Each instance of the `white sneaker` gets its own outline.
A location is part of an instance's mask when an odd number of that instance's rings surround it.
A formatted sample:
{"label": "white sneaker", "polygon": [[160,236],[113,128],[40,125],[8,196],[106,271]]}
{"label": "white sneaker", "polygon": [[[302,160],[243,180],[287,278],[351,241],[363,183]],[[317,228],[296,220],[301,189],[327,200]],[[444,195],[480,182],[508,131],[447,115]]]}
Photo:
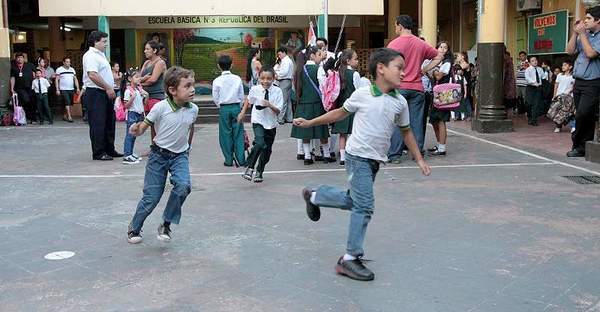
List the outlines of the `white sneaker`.
{"label": "white sneaker", "polygon": [[132,156],[130,155],[131,156],[124,157],[123,160],[123,164],[127,164],[131,165],[134,164],[138,164],[140,161]]}
{"label": "white sneaker", "polygon": [[142,157],[135,154],[132,154],[131,156],[136,159],[140,161],[142,161]]}
{"label": "white sneaker", "polygon": [[574,133],[576,129],[574,126],[572,129],[571,127],[571,133]]}
{"label": "white sneaker", "polygon": [[560,132],[560,128],[555,128],[554,131],[554,133],[559,133]]}

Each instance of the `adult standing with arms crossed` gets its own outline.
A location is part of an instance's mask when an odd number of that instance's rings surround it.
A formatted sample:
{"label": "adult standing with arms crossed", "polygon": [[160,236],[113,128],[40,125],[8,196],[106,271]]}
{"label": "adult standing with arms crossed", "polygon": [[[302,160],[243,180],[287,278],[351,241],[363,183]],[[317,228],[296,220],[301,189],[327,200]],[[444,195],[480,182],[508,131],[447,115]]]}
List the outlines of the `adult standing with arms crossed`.
{"label": "adult standing with arms crossed", "polygon": [[[396,18],[396,33],[398,37],[389,43],[387,47],[402,53],[405,57],[405,76],[399,86],[400,93],[408,102],[411,129],[416,139],[419,150],[423,153],[425,134],[423,130],[423,121],[427,118],[424,115],[424,105],[425,101],[423,85],[421,79],[422,75],[439,65],[444,55],[424,41],[412,34],[412,29],[414,25],[413,20],[409,15],[402,15]],[[399,163],[404,149],[406,148],[400,128],[397,126],[392,137],[390,149],[388,154],[391,163]],[[422,69],[421,66],[425,60],[432,60],[429,64]]]}
{"label": "adult standing with arms crossed", "polygon": [[117,152],[114,147],[115,131],[115,117],[113,103],[116,96],[114,89],[114,80],[110,64],[104,52],[108,43],[108,34],[100,31],[93,31],[88,38],[89,50],[83,55],[83,81],[86,91],[83,96],[82,101],[87,108],[88,116],[88,121],[90,128],[90,137],[92,148],[92,159],[97,160],[106,161],[111,160],[115,157],[121,157],[124,155]]}
{"label": "adult standing with arms crossed", "polygon": [[576,121],[576,129],[572,136],[572,149],[567,153],[567,157],[585,157],[585,143],[594,139],[595,118],[598,111],[598,105],[600,98],[600,5],[592,8],[587,9],[584,21],[578,21],[574,24],[571,36],[567,46],[567,53],[571,55],[577,55],[574,66],[573,75],[575,82],[573,90],[573,94],[576,111],[575,119]]}

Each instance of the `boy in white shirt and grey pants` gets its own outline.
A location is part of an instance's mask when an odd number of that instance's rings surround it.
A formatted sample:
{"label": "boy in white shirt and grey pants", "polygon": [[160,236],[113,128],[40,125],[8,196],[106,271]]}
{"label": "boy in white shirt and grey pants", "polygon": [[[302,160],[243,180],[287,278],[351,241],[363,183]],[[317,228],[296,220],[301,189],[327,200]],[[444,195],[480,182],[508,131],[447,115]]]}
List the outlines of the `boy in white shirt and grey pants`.
{"label": "boy in white shirt and grey pants", "polygon": [[45,117],[49,124],[53,124],[53,115],[50,109],[48,99],[48,90],[50,86],[49,82],[46,78],[42,76],[42,73],[40,69],[36,69],[36,79],[33,80],[32,85],[32,90],[34,91],[38,110],[39,114],[39,124],[42,125]]}
{"label": "boy in white shirt and grey pants", "polygon": [[376,79],[372,85],[358,88],[340,108],[312,120],[294,119],[294,125],[301,127],[311,127],[316,125],[329,124],[346,118],[349,114],[354,113],[354,122],[353,133],[348,140],[346,148],[346,170],[349,177],[349,190],[343,190],[332,186],[324,185],[314,188],[304,188],[302,192],[308,216],[313,221],[318,221],[320,217],[320,207],[331,207],[351,211],[349,231],[345,255],[339,258],[336,267],[336,272],[356,280],[368,281],[374,279],[374,273],[365,267],[361,259],[364,253],[363,244],[368,224],[374,211],[374,197],[373,186],[380,164],[387,162],[387,154],[395,128],[399,126],[402,130],[404,141],[424,175],[429,175],[431,170],[422,157],[410,127],[410,121],[407,101],[396,89],[404,77],[404,55],[394,50],[386,48],[373,51],[369,63],[369,70]]}

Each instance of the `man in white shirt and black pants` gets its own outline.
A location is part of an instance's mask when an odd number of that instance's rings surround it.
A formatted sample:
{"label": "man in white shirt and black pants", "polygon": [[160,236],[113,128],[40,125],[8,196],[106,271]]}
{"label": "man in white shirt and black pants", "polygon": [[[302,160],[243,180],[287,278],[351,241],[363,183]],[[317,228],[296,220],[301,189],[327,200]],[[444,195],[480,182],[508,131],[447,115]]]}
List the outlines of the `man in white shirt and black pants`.
{"label": "man in white shirt and black pants", "polygon": [[88,121],[90,128],[90,136],[94,160],[100,160],[104,161],[111,160],[115,157],[121,157],[124,155],[117,152],[114,147],[115,131],[115,117],[113,103],[116,96],[113,88],[114,84],[114,80],[110,64],[105,55],[104,52],[108,43],[108,34],[100,31],[93,31],[88,38],[89,50],[83,55],[83,82],[86,90],[83,96],[82,101],[88,112]]}
{"label": "man in white shirt and black pants", "polygon": [[278,82],[278,85],[283,94],[283,108],[278,116],[278,124],[291,123],[293,119],[292,103],[291,98],[292,87],[294,72],[294,63],[289,54],[293,49],[285,46],[278,49],[277,53],[280,63],[275,68],[276,78]]}

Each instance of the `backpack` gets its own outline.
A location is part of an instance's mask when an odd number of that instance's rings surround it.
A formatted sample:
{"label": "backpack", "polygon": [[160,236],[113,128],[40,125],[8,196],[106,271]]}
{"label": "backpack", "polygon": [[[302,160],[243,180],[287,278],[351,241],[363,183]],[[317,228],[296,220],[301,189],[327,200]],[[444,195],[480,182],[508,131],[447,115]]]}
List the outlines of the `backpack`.
{"label": "backpack", "polygon": [[323,102],[323,106],[326,111],[330,111],[336,108],[336,101],[339,96],[340,92],[340,77],[338,71],[329,70],[327,77],[323,85],[320,86]]}
{"label": "backpack", "polygon": [[450,72],[451,78],[451,82],[447,83],[438,84],[433,87],[433,106],[437,109],[441,111],[450,111],[455,110],[459,108],[463,97],[462,93],[463,89],[463,85],[454,83],[454,73],[452,68]]}
{"label": "backpack", "polygon": [[13,124],[13,120],[14,116],[12,112],[8,111],[6,111],[2,116],[2,118],[0,122],[2,126],[12,126]]}
{"label": "backpack", "polygon": [[[117,121],[125,121],[127,118],[127,113],[128,109],[125,106],[125,100],[124,102],[123,97],[120,96],[115,99],[114,110],[115,108],[115,116]],[[132,88],[127,88],[133,96],[134,95],[134,89]]]}
{"label": "backpack", "polygon": [[567,123],[571,120],[574,115],[575,111],[574,101],[572,95],[562,94],[557,96],[553,100],[551,105],[547,113],[547,117],[557,124],[563,125]]}
{"label": "backpack", "polygon": [[14,112],[13,117],[14,124],[17,126],[25,125],[27,124],[26,115],[24,109],[20,106],[19,105],[18,101],[18,97],[15,93],[12,98]]}

